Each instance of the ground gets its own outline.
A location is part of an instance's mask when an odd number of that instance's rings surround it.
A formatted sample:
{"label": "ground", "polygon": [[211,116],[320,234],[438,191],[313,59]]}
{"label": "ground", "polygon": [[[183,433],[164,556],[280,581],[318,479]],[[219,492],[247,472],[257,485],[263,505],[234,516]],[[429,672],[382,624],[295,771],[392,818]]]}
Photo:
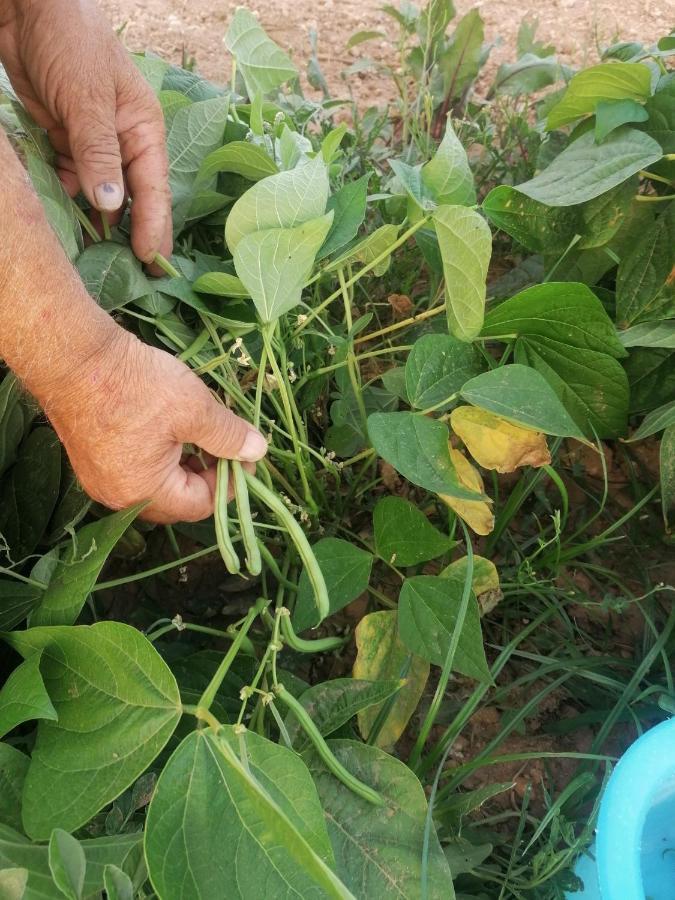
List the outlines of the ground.
{"label": "ground", "polygon": [[[318,33],[320,62],[335,97],[347,94],[340,73],[353,63],[357,56],[369,55],[386,60],[389,45],[377,39],[351,51],[344,47],[350,36],[359,30],[377,30],[395,34],[395,22],[381,11],[384,0],[250,0],[142,0],[101,0],[101,5],[116,28],[126,24],[126,42],[131,49],[152,49],[166,58],[179,62],[183,52],[196,57],[199,70],[214,81],[226,81],[229,75],[229,60],[221,42],[229,19],[237,6],[245,5],[257,13],[263,25],[282,47],[290,50],[302,68],[310,53],[309,32],[314,27]],[[617,39],[651,41],[667,33],[674,26],[667,1],[656,3],[645,0],[546,0],[542,3],[502,0],[455,0],[459,15],[476,6],[485,20],[485,40],[495,45],[491,54],[491,67],[505,60],[514,61],[517,30],[523,18],[539,20],[538,38],[555,46],[563,63],[590,64],[598,58],[598,47],[606,46]],[[380,101],[390,96],[391,88],[380,75],[360,76],[353,89],[361,104]]]}

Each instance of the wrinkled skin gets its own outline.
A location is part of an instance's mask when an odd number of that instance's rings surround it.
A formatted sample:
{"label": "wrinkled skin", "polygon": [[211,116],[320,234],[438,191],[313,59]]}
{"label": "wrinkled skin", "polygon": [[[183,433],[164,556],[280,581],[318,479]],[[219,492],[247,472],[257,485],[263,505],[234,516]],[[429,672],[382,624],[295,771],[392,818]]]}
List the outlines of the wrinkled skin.
{"label": "wrinkled skin", "polygon": [[[148,500],[143,517],[156,522],[198,521],[213,512],[216,457],[235,458],[254,463],[266,453],[266,441],[254,428],[225,408],[184,364],[163,351],[147,347],[122,329],[91,300],[60,248],[9,144],[0,133],[0,165],[5,176],[0,202],[0,227],[6,223],[0,243],[0,354],[42,405],[64,443],[77,476],[90,495],[113,509]],[[72,196],[81,189],[95,208],[113,215],[131,198],[132,244],[137,257],[148,264],[158,251],[166,256],[171,250],[171,208],[162,114],[159,104],[94,4],[88,0],[0,0],[0,56],[16,91],[35,120],[46,129],[57,154],[60,178]],[[200,458],[185,455],[183,445],[189,443],[206,451]]]}

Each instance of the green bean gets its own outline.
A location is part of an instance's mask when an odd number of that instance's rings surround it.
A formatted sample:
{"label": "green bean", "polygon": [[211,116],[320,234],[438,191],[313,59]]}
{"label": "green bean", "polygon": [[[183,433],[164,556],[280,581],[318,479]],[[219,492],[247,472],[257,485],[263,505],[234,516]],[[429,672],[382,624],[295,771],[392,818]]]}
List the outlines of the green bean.
{"label": "green bean", "polygon": [[231,466],[234,479],[234,489],[240,529],[246,553],[246,563],[249,573],[254,576],[260,575],[262,568],[262,561],[257,539],[255,533],[250,509],[249,496],[243,469],[240,462],[233,460]]}
{"label": "green bean", "polygon": [[294,543],[304,565],[314,592],[315,601],[320,617],[319,624],[330,612],[328,593],[324,578],[318,563],[303,531],[293,516],[278,496],[267,488],[259,479],[248,473],[244,473],[250,491],[274,513],[281,524],[285,527]]}
{"label": "green bean", "polygon": [[289,610],[285,608],[280,608],[276,614],[280,616],[281,624],[281,630],[285,643],[292,649],[301,653],[309,653],[330,652],[341,648],[345,642],[342,638],[329,638],[314,640],[306,640],[301,638],[296,635],[290,618],[290,614]]}
{"label": "green bean", "polygon": [[228,572],[236,575],[240,570],[240,562],[231,540],[229,532],[228,518],[229,460],[219,459],[217,466],[217,479],[214,517],[217,542],[223,560]]}
{"label": "green bean", "polygon": [[344,784],[360,797],[377,806],[384,806],[386,801],[380,794],[351,774],[333,754],[313,721],[306,710],[298,700],[290,694],[282,684],[277,684],[274,688],[275,694],[293,713],[309,738],[328,769]]}

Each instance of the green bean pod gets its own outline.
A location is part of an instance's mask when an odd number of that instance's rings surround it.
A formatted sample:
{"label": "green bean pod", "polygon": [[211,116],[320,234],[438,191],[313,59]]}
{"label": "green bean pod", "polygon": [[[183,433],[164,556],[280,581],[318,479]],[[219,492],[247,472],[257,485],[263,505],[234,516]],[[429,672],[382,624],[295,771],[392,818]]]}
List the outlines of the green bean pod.
{"label": "green bean pod", "polygon": [[293,516],[276,494],[268,489],[261,481],[254,476],[245,472],[245,476],[250,492],[269,508],[274,513],[278,520],[286,529],[294,543],[304,565],[314,592],[315,600],[321,621],[329,615],[330,611],[328,593],[324,577],[315,556],[303,531]]}
{"label": "green bean pod", "polygon": [[293,628],[289,611],[283,608],[279,612],[280,618],[281,632],[285,642],[289,647],[297,652],[304,653],[316,653],[333,651],[341,648],[345,642],[342,638],[328,638],[313,640],[306,640],[297,636]]}
{"label": "green bean pod", "polygon": [[229,532],[228,519],[229,464],[228,460],[219,459],[217,466],[217,479],[214,517],[217,542],[223,560],[228,572],[232,574],[240,573],[240,562],[231,540]]}
{"label": "green bean pod", "polygon": [[380,794],[351,774],[333,754],[313,721],[301,703],[281,684],[277,684],[274,689],[276,695],[293,713],[309,738],[329,771],[356,794],[376,806],[384,806],[386,801]]}
{"label": "green bean pod", "polygon": [[233,460],[231,464],[234,482],[234,489],[240,529],[246,554],[246,563],[249,573],[254,576],[260,575],[262,568],[262,561],[257,539],[255,533],[250,509],[249,496],[244,471],[240,462]]}

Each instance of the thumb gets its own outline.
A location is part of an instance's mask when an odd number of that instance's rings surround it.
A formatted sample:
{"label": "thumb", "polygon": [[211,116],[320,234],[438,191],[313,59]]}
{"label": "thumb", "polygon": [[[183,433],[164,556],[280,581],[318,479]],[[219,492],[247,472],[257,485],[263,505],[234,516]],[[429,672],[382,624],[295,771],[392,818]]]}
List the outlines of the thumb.
{"label": "thumb", "polygon": [[102,212],[115,212],[123,205],[125,194],[120,148],[115,122],[116,114],[116,103],[114,94],[103,100],[98,98],[99,106],[94,113],[90,102],[76,110],[66,123],[72,156],[82,190],[93,207]]}
{"label": "thumb", "polygon": [[208,402],[193,418],[191,422],[175,436],[183,443],[193,443],[216,458],[234,459],[244,462],[256,462],[264,457],[268,448],[265,438],[251,425],[209,395]]}

